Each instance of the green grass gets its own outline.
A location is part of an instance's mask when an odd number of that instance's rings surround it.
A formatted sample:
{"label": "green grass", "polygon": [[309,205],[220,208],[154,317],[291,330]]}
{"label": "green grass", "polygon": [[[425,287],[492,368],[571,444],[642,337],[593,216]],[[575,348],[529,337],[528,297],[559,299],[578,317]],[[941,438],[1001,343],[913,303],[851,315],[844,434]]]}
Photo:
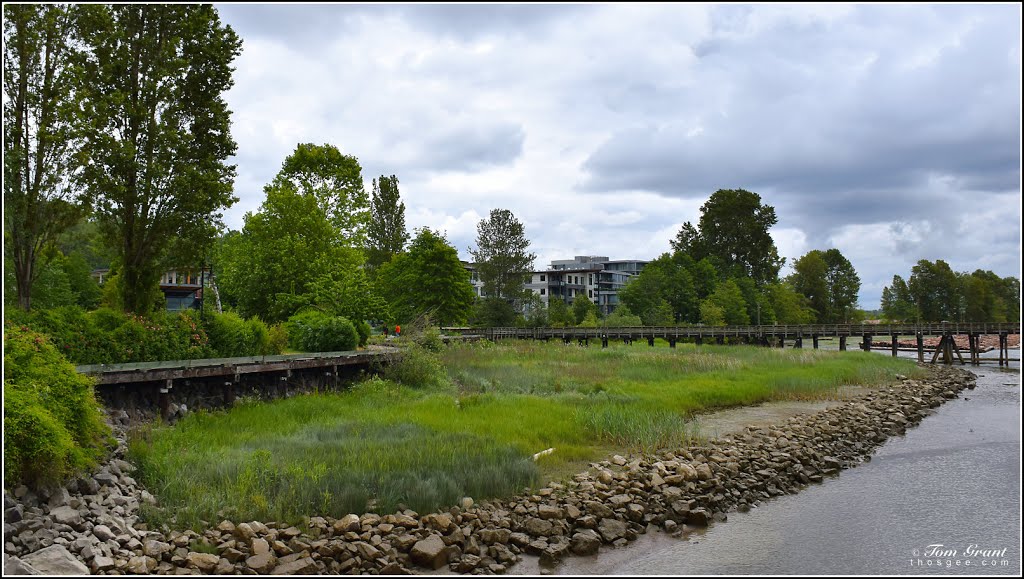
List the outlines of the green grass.
{"label": "green grass", "polygon": [[[913,375],[918,371],[911,362],[867,353],[718,346],[649,347],[644,343],[583,348],[559,343],[509,342],[498,345],[469,343],[444,350],[440,356],[448,374],[419,387],[374,378],[344,393],[311,395],[268,403],[245,403],[227,412],[191,415],[173,428],[157,428],[134,437],[130,451],[140,467],[142,479],[169,509],[150,513],[150,518],[164,523],[172,513],[180,527],[218,519],[299,521],[304,514],[340,516],[375,506],[378,512],[392,512],[401,506],[424,512],[454,504],[464,495],[479,499],[506,496],[605,456],[608,452],[680,447],[698,435],[692,415],[714,409],[781,399],[816,399],[832,396],[841,385],[877,385],[890,381],[896,373]],[[557,450],[534,463],[529,456],[549,447]]]}

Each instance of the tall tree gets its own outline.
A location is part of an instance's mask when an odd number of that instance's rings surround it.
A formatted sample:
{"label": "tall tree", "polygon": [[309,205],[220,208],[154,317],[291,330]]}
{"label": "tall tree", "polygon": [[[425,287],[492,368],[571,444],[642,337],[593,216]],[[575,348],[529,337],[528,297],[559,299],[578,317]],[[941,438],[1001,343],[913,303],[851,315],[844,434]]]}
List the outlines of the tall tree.
{"label": "tall tree", "polygon": [[257,213],[247,213],[241,235],[226,236],[220,256],[219,286],[227,300],[237,303],[240,312],[245,316],[258,315],[269,322],[285,320],[301,308],[314,302],[313,282],[322,282],[335,271],[341,272],[357,268],[363,263],[357,250],[341,245],[337,230],[314,196],[300,193],[289,183],[266,187],[267,197]]}
{"label": "tall tree", "polygon": [[73,108],[78,77],[74,74],[75,10],[67,5],[4,4],[3,41],[4,206],[5,248],[12,261],[19,306],[27,311],[31,306],[32,287],[42,270],[40,259],[59,234],[80,218],[82,210],[71,180],[78,166],[75,157],[80,141],[76,133],[78,117]]}
{"label": "tall tree", "polygon": [[162,269],[173,261],[194,264],[222,226],[221,211],[238,200],[231,195],[236,168],[223,162],[237,150],[230,133],[230,112],[222,95],[233,85],[231,63],[240,53],[241,41],[230,26],[222,25],[213,5],[120,4],[80,6],[83,39],[88,48],[81,70],[88,81],[80,96],[80,114],[86,119],[83,184],[95,203],[96,214],[117,249],[123,306],[129,311],[144,312],[152,307],[152,289],[156,286]]}
{"label": "tall tree", "polygon": [[723,189],[715,192],[701,208],[701,217],[697,228],[688,222],[684,224],[672,244],[674,249],[688,254],[696,261],[708,257],[724,277],[750,277],[759,286],[776,281],[779,271],[785,260],[780,257],[768,230],[777,222],[774,206],[762,204],[760,195],[742,189],[732,190]]}
{"label": "tall tree", "polygon": [[399,322],[407,322],[428,313],[434,321],[442,325],[462,324],[467,320],[474,298],[474,293],[468,273],[459,258],[457,250],[439,233],[424,228],[418,231],[407,252],[401,253],[381,267],[377,280],[390,305],[392,316]]}
{"label": "tall tree", "polygon": [[339,233],[342,244],[354,247],[362,247],[366,241],[367,228],[370,222],[370,211],[369,198],[364,188],[359,162],[355,157],[343,154],[331,144],[317,145],[310,143],[300,143],[292,154],[287,157],[271,185],[276,187],[288,184],[300,193],[314,197]]}
{"label": "tall tree", "polygon": [[371,217],[368,228],[368,249],[367,264],[375,269],[385,263],[404,249],[409,237],[405,222],[405,205],[400,199],[397,176],[393,175],[389,177],[383,175],[374,180],[371,201]]}
{"label": "tall tree", "polygon": [[937,260],[933,263],[927,260],[920,260],[912,269],[912,273],[908,282],[908,287],[923,321],[928,322],[951,321],[959,321],[960,305],[960,290],[957,277],[948,264],[942,260]]}
{"label": "tall tree", "polygon": [[792,284],[796,290],[809,298],[812,306],[817,312],[817,323],[845,323],[856,306],[861,283],[859,277],[849,260],[844,257],[838,249],[833,248],[826,251],[812,250],[799,259],[794,265],[794,273],[791,277]]}
{"label": "tall tree", "polygon": [[532,271],[536,254],[527,251],[530,243],[526,236],[523,226],[508,209],[492,209],[488,218],[478,222],[477,249],[470,248],[486,295],[512,302],[520,299],[525,295],[524,283]]}
{"label": "tall tree", "polygon": [[881,308],[886,319],[894,321],[917,321],[919,317],[917,308],[913,297],[907,284],[901,276],[894,274],[891,284],[883,288],[881,298]]}

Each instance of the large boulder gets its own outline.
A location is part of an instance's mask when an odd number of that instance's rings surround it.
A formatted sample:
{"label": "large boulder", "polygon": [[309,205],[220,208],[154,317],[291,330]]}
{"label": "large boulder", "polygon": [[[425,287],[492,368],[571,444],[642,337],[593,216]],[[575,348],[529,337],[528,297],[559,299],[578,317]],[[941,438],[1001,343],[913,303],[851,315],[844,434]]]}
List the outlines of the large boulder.
{"label": "large boulder", "polygon": [[605,541],[610,543],[624,536],[628,528],[625,523],[616,519],[606,518],[607,519],[602,519],[598,526],[598,531],[605,540]]}
{"label": "large boulder", "polygon": [[87,566],[76,558],[62,545],[52,545],[23,557],[23,562],[45,575],[89,575],[90,571]]}
{"label": "large boulder", "polygon": [[411,557],[414,563],[423,567],[436,570],[448,563],[448,551],[441,537],[437,535],[431,535],[424,539],[419,541],[415,544],[410,552]]}
{"label": "large boulder", "polygon": [[17,557],[9,557],[4,553],[3,576],[14,575],[40,575],[40,572]]}

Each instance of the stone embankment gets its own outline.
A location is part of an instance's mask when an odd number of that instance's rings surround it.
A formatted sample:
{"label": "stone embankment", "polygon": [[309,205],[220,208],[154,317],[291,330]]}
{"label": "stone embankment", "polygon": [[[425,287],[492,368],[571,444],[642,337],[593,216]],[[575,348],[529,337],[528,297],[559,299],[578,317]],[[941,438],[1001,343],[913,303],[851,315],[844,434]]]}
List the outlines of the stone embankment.
{"label": "stone embankment", "polygon": [[202,533],[148,530],[139,520],[139,506],[155,500],[130,477],[131,466],[123,460],[123,445],[97,474],[41,495],[20,488],[5,496],[5,573],[40,571],[47,573],[160,574],[399,574],[445,567],[460,573],[502,574],[526,553],[538,555],[545,566],[571,554],[596,554],[602,545],[621,546],[656,528],[675,534],[687,526],[702,526],[726,519],[729,511],[744,511],[769,498],[793,492],[870,458],[871,452],[890,437],[902,434],[964,388],[974,388],[974,375],[962,370],[945,367],[930,369],[927,379],[915,380],[898,376],[898,383],[868,393],[842,405],[810,415],[801,415],[772,427],[750,429],[697,446],[653,456],[626,458],[616,456],[565,484],[550,484],[535,493],[478,505],[468,498],[446,512],[420,515],[410,511],[391,514],[351,514],[341,518],[311,517],[301,528],[280,523],[222,521]]}

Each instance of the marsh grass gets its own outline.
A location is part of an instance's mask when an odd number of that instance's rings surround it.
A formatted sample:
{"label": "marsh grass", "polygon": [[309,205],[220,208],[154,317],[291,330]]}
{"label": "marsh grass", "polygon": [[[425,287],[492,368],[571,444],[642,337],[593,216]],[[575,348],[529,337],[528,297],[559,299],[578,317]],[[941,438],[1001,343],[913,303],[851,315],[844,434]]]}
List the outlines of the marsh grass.
{"label": "marsh grass", "polygon": [[[146,518],[185,527],[222,518],[297,521],[304,516],[393,511],[401,506],[424,512],[457,503],[462,495],[482,499],[511,495],[569,467],[605,457],[610,447],[620,452],[682,447],[701,436],[695,415],[714,409],[777,400],[813,400],[832,397],[845,385],[877,386],[891,381],[896,373],[915,375],[920,372],[912,362],[866,353],[679,344],[678,348],[614,345],[606,349],[540,342],[511,342],[495,345],[466,344],[443,349],[439,365],[420,359],[418,368],[434,368],[444,376],[401,376],[403,384],[374,377],[343,393],[302,396],[270,403],[249,402],[226,412],[192,414],[173,428],[157,428],[134,435],[130,448],[143,480],[167,508],[147,511]],[[529,456],[550,447],[556,451],[535,463]]]}

